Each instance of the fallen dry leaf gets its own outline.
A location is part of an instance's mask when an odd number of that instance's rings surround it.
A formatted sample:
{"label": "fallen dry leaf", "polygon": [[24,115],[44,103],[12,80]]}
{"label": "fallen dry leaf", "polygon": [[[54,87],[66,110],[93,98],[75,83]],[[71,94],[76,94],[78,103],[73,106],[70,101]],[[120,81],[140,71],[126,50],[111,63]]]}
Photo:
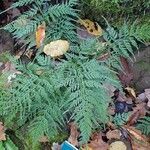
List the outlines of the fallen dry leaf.
{"label": "fallen dry leaf", "polygon": [[132,144],[132,149],[135,150],[149,150],[149,147],[144,147],[140,144],[136,142],[131,142]]}
{"label": "fallen dry leaf", "polygon": [[133,79],[133,73],[129,65],[129,63],[127,59],[123,57],[120,57],[121,62],[123,69],[124,70],[119,73],[119,78],[121,82],[124,86],[128,86]]}
{"label": "fallen dry leaf", "polygon": [[145,109],[146,103],[139,103],[141,104],[137,104],[135,108],[133,108],[133,110],[130,116],[129,117],[128,122],[127,120],[127,125],[131,126],[132,125],[136,123],[138,119],[144,117],[146,114],[146,107]]}
{"label": "fallen dry leaf", "polygon": [[112,142],[109,146],[109,150],[127,150],[127,147],[124,142],[120,141],[114,141],[116,142]]}
{"label": "fallen dry leaf", "polygon": [[16,69],[14,65],[10,62],[6,62],[3,70],[2,71],[3,75],[4,73],[8,73],[13,74],[13,73],[17,74],[21,74],[21,72],[17,70]]}
{"label": "fallen dry leaf", "polygon": [[6,137],[3,124],[4,123],[0,122],[0,141],[2,141],[6,140]]}
{"label": "fallen dry leaf", "polygon": [[41,47],[42,44],[44,40],[45,36],[45,27],[46,29],[45,25],[45,21],[44,23],[38,26],[36,32],[36,46],[37,48]]}
{"label": "fallen dry leaf", "polygon": [[102,134],[100,133],[94,133],[91,138],[92,139],[89,143],[89,144],[86,145],[88,146],[84,145],[82,149],[83,150],[87,150],[87,148],[90,150],[107,150],[108,148],[108,144],[103,141],[102,138]]}
{"label": "fallen dry leaf", "polygon": [[125,89],[127,90],[129,94],[135,98],[136,98],[136,94],[134,89],[130,87],[126,87]]}
{"label": "fallen dry leaf", "polygon": [[45,45],[44,49],[43,50],[43,51],[45,54],[50,56],[54,58],[57,57],[61,56],[66,53],[69,49],[69,42],[65,40],[55,40],[57,41],[50,42],[50,44]]}
{"label": "fallen dry leaf", "polygon": [[110,140],[111,139],[120,139],[121,132],[119,131],[121,130],[116,129],[115,130],[111,130],[106,133],[106,137]]}
{"label": "fallen dry leaf", "polygon": [[78,138],[80,134],[77,129],[77,125],[76,127],[75,123],[71,122],[73,123],[68,124],[70,125],[70,135],[68,139],[68,143],[69,141],[72,145],[76,146],[79,146]]}
{"label": "fallen dry leaf", "polygon": [[[149,149],[144,149],[145,148],[149,148],[150,144],[148,141],[149,139],[144,135],[142,135],[141,131],[140,131],[136,129],[135,128],[135,127],[124,125],[124,127],[128,132],[131,138],[131,142],[133,145],[133,143],[141,147],[142,147],[144,148],[142,149],[147,150]],[[133,149],[136,150],[138,149]]]}
{"label": "fallen dry leaf", "polygon": [[97,22],[92,22],[92,21],[88,19],[84,19],[84,20],[81,19],[80,18],[79,23],[84,26],[87,30],[89,34],[96,36],[102,36],[103,30],[102,29]]}

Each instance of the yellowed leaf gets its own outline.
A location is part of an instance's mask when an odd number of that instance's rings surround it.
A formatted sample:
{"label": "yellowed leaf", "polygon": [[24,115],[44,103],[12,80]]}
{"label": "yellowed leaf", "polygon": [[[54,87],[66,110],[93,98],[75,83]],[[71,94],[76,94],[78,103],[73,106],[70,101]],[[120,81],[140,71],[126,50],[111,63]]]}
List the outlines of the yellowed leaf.
{"label": "yellowed leaf", "polygon": [[135,98],[136,98],[136,94],[133,88],[129,87],[124,88]]}
{"label": "yellowed leaf", "polygon": [[54,58],[60,56],[61,56],[66,53],[69,49],[69,42],[65,40],[58,40],[54,41],[49,43],[50,44],[45,45],[44,49],[43,50],[43,51],[45,54],[50,56]]}
{"label": "yellowed leaf", "polygon": [[45,23],[42,24],[37,27],[36,34],[36,47],[39,48],[42,44],[44,40],[45,36],[45,30],[46,26],[45,28]]}
{"label": "yellowed leaf", "polygon": [[114,141],[116,142],[112,142],[109,146],[109,150],[127,150],[127,147],[124,142],[120,141]]}
{"label": "yellowed leaf", "polygon": [[101,36],[103,32],[102,28],[100,26],[97,22],[92,22],[92,21],[88,19],[83,19],[85,20],[80,19],[79,22],[80,24],[84,26],[87,30],[89,34],[97,36]]}

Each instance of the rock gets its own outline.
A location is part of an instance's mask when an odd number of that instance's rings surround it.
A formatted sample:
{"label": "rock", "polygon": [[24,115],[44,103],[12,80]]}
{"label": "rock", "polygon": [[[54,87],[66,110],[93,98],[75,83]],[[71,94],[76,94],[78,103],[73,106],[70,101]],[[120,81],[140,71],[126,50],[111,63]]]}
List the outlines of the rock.
{"label": "rock", "polygon": [[133,80],[131,84],[133,85],[138,92],[142,92],[145,88],[146,89],[150,88],[150,46],[145,47],[147,48],[141,48],[138,53],[135,54],[135,56],[136,60],[133,62],[129,62],[129,64],[133,74]]}
{"label": "rock", "polygon": [[9,32],[4,30],[0,30],[0,55],[2,52],[11,51],[14,49],[14,42],[13,38],[12,38],[10,33]]}

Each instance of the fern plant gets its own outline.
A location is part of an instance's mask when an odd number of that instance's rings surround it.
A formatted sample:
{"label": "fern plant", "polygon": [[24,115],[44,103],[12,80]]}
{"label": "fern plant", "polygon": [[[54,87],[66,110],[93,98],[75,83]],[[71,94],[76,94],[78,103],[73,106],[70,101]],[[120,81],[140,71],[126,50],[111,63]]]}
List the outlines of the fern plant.
{"label": "fern plant", "polygon": [[108,95],[107,90],[104,86],[105,82],[113,85],[117,87],[120,87],[116,77],[115,72],[111,70],[105,65],[99,64],[99,62],[95,59],[90,59],[88,56],[88,51],[91,47],[92,45],[89,46],[89,41],[86,41],[83,46],[82,44],[75,50],[74,51],[79,55],[73,54],[69,54],[66,56],[67,58],[60,67],[62,74],[63,79],[61,83],[63,87],[67,87],[67,93],[70,92],[69,96],[65,103],[64,102],[64,107],[71,116],[72,120],[74,120],[77,124],[78,125],[81,132],[81,138],[83,142],[87,142],[91,134],[92,130],[93,129],[99,124],[104,123],[104,124],[109,120],[108,115],[107,108],[110,101],[110,99]]}
{"label": "fern plant", "polygon": [[91,134],[92,130],[96,128],[98,124],[99,125],[104,124],[109,120],[109,116],[107,112],[107,108],[110,101],[110,97],[108,95],[107,90],[104,85],[105,83],[109,83],[119,88],[120,85],[116,77],[116,72],[113,71],[104,64],[99,63],[95,58],[90,55],[91,50],[93,41],[91,42],[87,41],[82,43],[78,46],[71,47],[71,52],[66,55],[66,60],[61,60],[59,64],[55,66],[53,62],[48,59],[48,57],[39,56],[36,58],[36,62],[31,63],[26,66],[17,63],[17,69],[23,72],[14,80],[12,85],[9,89],[9,93],[5,100],[0,98],[0,110],[2,117],[7,118],[5,122],[10,122],[15,118],[17,125],[21,126],[27,123],[29,124],[29,132],[33,135],[35,142],[42,136],[46,134],[49,138],[56,135],[66,126],[67,121],[74,121],[78,126],[81,132],[81,142],[87,142]]}
{"label": "fern plant", "polygon": [[[49,137],[56,135],[61,128],[61,127],[64,123],[63,117],[62,116],[62,112],[60,108],[63,97],[60,90],[56,85],[57,85],[57,75],[55,76],[54,70],[49,67],[45,66],[47,59],[43,58],[40,58],[40,64],[42,68],[38,65],[34,64],[29,64],[25,69],[23,65],[19,65],[18,68],[23,74],[18,76],[9,90],[9,93],[8,100],[3,102],[1,98],[0,104],[1,112],[4,117],[7,116],[7,118],[6,122],[14,121],[11,119],[14,119],[17,114],[17,120],[18,126],[24,125],[28,120],[32,125],[31,132],[34,133],[35,138],[35,141],[45,134]],[[40,75],[38,75],[39,73],[40,71]]]}
{"label": "fern plant", "polygon": [[77,3],[78,0],[70,0],[66,1],[66,3],[52,5],[50,1],[48,0],[38,0],[40,1],[32,0],[18,0],[17,2],[13,3],[11,7],[9,9],[27,5],[30,5],[29,10],[25,12],[15,20],[3,27],[3,29],[7,30],[13,34],[14,38],[16,38],[28,45],[28,49],[36,45],[35,42],[35,33],[38,26],[44,22],[45,22],[46,26],[46,36],[45,43],[49,43],[51,41],[55,39],[59,39],[61,38],[66,39],[73,42],[77,40],[75,30],[76,28],[74,24],[75,20],[78,16],[77,11],[74,7]]}
{"label": "fern plant", "polygon": [[145,117],[139,120],[138,120],[136,128],[142,131],[142,133],[146,135],[150,135],[150,127],[149,129],[150,125],[150,117],[149,116],[145,116]]}

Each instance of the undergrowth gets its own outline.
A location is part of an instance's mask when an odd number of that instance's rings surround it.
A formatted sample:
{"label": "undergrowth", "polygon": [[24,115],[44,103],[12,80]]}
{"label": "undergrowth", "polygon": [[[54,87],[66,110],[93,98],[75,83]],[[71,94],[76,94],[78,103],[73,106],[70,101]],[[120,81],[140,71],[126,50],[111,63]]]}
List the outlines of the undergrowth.
{"label": "undergrowth", "polygon": [[[125,24],[120,28],[116,28],[112,26],[106,21],[107,26],[103,36],[107,44],[103,47],[101,42],[97,38],[86,40],[81,42],[76,34],[78,14],[76,7],[78,0],[69,0],[65,3],[52,5],[49,1],[43,0],[36,1],[34,0],[20,0],[13,4],[11,8],[28,5],[30,5],[30,9],[15,20],[5,26],[4,29],[12,33],[14,37],[20,40],[24,40],[24,44],[28,46],[28,50],[35,45],[35,33],[38,26],[44,22],[46,23],[46,37],[43,45],[47,44],[51,41],[59,39],[64,39],[70,41],[70,48],[69,52],[65,54],[64,59],[59,58],[57,65],[55,60],[47,56],[37,55],[33,61],[26,65],[23,64],[15,60],[13,62],[18,70],[22,72],[12,82],[8,89],[3,92],[7,95],[5,97],[1,91],[0,94],[0,114],[4,119],[7,125],[15,120],[16,127],[28,126],[27,130],[27,134],[31,134],[34,142],[38,141],[40,137],[46,135],[49,139],[53,138],[65,129],[67,123],[73,121],[77,124],[81,132],[80,139],[84,144],[88,141],[93,130],[98,126],[104,125],[109,121],[109,117],[107,109],[111,99],[108,94],[105,84],[110,84],[121,90],[121,86],[118,80],[116,70],[121,68],[119,57],[122,56],[129,58],[131,55],[134,56],[134,52],[138,47],[138,42],[144,42],[148,37],[148,35],[143,33],[145,32],[144,27],[137,28],[135,23],[131,25]],[[108,59],[103,61],[97,59],[102,55],[108,53]],[[42,48],[37,50],[40,54]],[[0,91],[4,89],[0,87]]]}

